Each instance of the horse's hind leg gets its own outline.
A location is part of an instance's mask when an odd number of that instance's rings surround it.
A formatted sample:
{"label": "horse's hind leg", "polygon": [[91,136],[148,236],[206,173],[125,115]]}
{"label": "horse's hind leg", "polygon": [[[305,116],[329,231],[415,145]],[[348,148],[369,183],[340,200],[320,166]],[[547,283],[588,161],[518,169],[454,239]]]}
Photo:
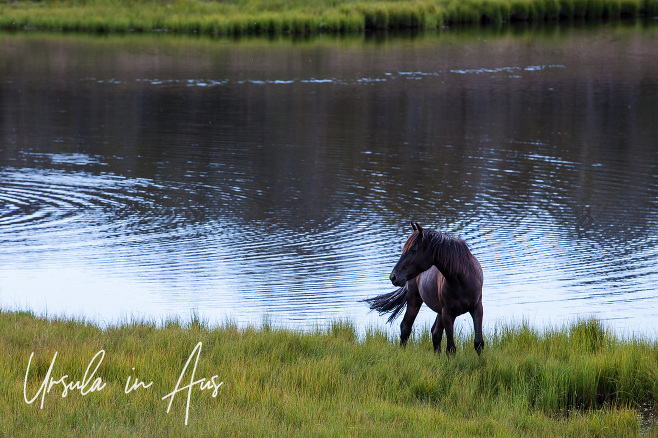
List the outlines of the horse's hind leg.
{"label": "horse's hind leg", "polygon": [[407,283],[407,306],[406,311],[400,326],[401,331],[400,338],[400,342],[401,346],[405,346],[406,343],[411,334],[413,324],[423,303],[422,299],[420,295],[414,278]]}
{"label": "horse's hind leg", "polygon": [[474,347],[479,356],[484,347],[484,342],[482,334],[483,307],[481,301],[472,312],[470,312],[473,320],[475,336]]}
{"label": "horse's hind leg", "polygon": [[444,328],[441,314],[437,314],[435,322],[432,328],[432,339],[435,353],[441,353],[441,345],[443,333]]}
{"label": "horse's hind leg", "polygon": [[441,316],[443,325],[446,333],[447,342],[446,353],[448,355],[455,354],[456,350],[454,339],[454,322],[455,318],[448,313],[444,308]]}

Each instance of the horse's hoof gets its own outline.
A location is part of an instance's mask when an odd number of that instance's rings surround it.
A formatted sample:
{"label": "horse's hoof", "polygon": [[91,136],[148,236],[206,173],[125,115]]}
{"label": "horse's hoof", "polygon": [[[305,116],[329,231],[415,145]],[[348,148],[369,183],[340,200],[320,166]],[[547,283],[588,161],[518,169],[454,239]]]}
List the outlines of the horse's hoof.
{"label": "horse's hoof", "polygon": [[474,346],[475,350],[476,351],[479,356],[484,348],[484,342],[475,342]]}

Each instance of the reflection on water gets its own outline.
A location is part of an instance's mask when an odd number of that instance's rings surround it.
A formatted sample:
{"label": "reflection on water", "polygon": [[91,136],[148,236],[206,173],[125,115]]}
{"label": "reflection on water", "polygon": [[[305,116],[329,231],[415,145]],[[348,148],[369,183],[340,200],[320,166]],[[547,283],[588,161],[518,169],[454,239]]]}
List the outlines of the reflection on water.
{"label": "reflection on water", "polygon": [[[658,29],[616,27],[584,30],[559,28],[528,34],[467,34],[456,32],[380,41],[318,38],[309,42],[231,41],[161,36],[90,37],[3,34],[0,49],[0,301],[3,308],[28,308],[111,323],[133,315],[159,320],[172,314],[187,318],[194,310],[214,323],[230,318],[242,324],[259,324],[266,313],[279,325],[302,328],[348,316],[361,326],[384,323],[358,300],[393,289],[387,278],[413,221],[465,237],[485,271],[485,325],[526,318],[540,326],[595,314],[617,328],[658,333],[658,232],[658,118]],[[420,324],[429,323],[433,316],[426,310]]]}

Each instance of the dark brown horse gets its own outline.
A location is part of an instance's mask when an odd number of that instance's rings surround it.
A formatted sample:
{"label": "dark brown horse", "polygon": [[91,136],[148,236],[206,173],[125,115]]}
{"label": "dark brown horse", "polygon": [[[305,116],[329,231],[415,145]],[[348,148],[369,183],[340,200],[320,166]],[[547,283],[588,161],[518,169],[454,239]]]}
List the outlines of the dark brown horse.
{"label": "dark brown horse", "polygon": [[401,345],[405,345],[411,333],[412,326],[423,302],[438,314],[432,329],[432,338],[435,352],[440,352],[443,333],[445,329],[447,340],[447,355],[455,352],[453,327],[456,316],[469,312],[473,320],[475,335],[474,348],[479,355],[484,346],[482,335],[482,320],[483,316],[482,295],[483,275],[481,266],[464,241],[434,230],[424,230],[417,223],[411,222],[413,232],[404,245],[402,254],[390,276],[392,283],[400,288],[393,292],[368,299],[371,309],[376,310],[381,314],[391,312],[388,322],[393,321],[406,305],[407,309],[401,324]]}

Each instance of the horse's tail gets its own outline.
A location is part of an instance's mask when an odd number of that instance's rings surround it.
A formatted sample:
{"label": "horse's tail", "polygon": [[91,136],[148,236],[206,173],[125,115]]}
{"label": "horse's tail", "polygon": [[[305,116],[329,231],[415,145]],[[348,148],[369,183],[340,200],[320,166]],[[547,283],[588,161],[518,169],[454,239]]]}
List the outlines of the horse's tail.
{"label": "horse's tail", "polygon": [[392,312],[386,323],[390,323],[405,309],[407,302],[407,286],[405,282],[404,286],[392,292],[374,297],[363,300],[369,304],[371,310],[375,310],[381,315]]}

